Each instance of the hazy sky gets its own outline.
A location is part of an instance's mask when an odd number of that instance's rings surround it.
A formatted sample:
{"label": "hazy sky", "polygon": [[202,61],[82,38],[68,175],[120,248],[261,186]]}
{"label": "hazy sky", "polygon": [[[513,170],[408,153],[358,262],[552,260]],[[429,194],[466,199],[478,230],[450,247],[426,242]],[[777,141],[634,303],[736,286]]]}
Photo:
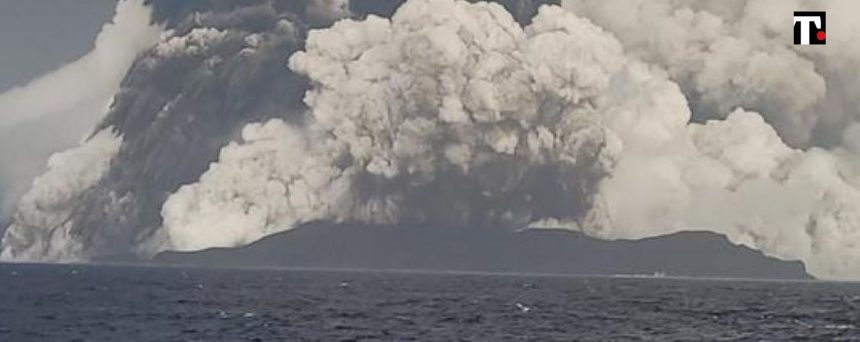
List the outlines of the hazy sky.
{"label": "hazy sky", "polygon": [[31,79],[79,57],[92,48],[94,40],[102,25],[111,18],[116,0],[0,0],[0,56],[0,93],[16,85],[22,85]]}

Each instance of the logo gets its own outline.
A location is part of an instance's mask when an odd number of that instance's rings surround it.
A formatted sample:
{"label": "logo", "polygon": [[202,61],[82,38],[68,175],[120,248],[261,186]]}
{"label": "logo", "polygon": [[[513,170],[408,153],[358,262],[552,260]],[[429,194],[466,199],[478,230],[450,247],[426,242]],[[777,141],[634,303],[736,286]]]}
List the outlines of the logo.
{"label": "logo", "polygon": [[799,11],[794,13],[794,45],[824,45],[826,41],[826,13],[822,11]]}

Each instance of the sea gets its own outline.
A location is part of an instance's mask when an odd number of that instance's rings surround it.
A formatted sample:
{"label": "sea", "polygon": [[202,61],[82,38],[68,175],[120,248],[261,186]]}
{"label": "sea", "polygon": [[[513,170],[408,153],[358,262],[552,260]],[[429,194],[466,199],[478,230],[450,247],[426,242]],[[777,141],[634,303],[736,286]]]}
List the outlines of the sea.
{"label": "sea", "polygon": [[514,275],[506,274],[442,273],[281,269],[217,269],[166,267],[0,264],[0,341],[462,341],[860,341],[860,284],[847,282],[726,280],[722,279],[682,279],[667,277]]}

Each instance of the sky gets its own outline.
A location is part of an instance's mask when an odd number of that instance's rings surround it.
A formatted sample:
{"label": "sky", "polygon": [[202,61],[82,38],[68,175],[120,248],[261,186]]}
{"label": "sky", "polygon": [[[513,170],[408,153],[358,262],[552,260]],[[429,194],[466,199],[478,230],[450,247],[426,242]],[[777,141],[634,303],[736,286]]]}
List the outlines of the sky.
{"label": "sky", "polygon": [[113,13],[115,0],[81,0],[67,1],[45,0],[1,0],[0,5],[0,46],[4,47],[0,57],[0,92],[23,85],[28,81],[79,57],[91,49],[96,36],[103,24],[108,21]]}

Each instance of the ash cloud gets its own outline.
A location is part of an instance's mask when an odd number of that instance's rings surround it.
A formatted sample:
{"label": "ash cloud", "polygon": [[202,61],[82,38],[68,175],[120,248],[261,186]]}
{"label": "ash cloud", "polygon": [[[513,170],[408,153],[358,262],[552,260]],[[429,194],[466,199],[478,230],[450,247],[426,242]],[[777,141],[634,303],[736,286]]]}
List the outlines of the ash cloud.
{"label": "ash cloud", "polygon": [[[546,7],[524,31],[500,5],[445,1],[414,1],[404,4],[390,20],[372,16],[362,21],[341,20],[328,30],[310,32],[304,51],[290,57],[290,69],[308,76],[314,86],[304,97],[311,115],[304,126],[291,127],[279,119],[246,127],[239,143],[229,145],[197,185],[183,187],[166,202],[163,211],[168,249],[192,250],[215,246],[238,246],[307,221],[322,220],[381,223],[401,222],[442,226],[490,226],[515,229],[541,217],[576,218],[589,208],[589,195],[612,157],[604,157],[605,132],[597,123],[604,108],[591,106],[608,86],[610,76],[626,72],[620,45],[606,33],[556,7]],[[559,59],[572,50],[580,51],[579,57]]]}
{"label": "ash cloud", "polygon": [[[860,7],[857,3],[844,1],[806,0],[789,1],[745,0],[715,2],[705,1],[633,1],[563,0],[564,7],[591,20],[614,34],[631,54],[665,69],[682,88],[690,101],[696,122],[723,118],[737,106],[760,112],[790,146],[801,148],[825,145],[830,148],[840,143],[841,132],[848,123],[855,121],[860,113],[860,104],[855,96],[844,96],[856,92],[860,50],[850,42],[860,36],[860,28],[851,17]],[[806,49],[792,44],[792,30],[785,28],[784,17],[789,13],[804,10],[825,10],[834,25],[827,28],[834,33],[826,46],[819,49]]]}
{"label": "ash cloud", "polygon": [[83,246],[78,239],[73,238],[71,217],[88,190],[100,180],[107,171],[122,142],[121,137],[116,136],[112,129],[109,128],[95,134],[80,146],[52,155],[48,162],[48,171],[34,180],[33,185],[18,202],[12,224],[8,228],[3,239],[4,247],[0,256],[0,260],[70,260],[83,253]]}
{"label": "ash cloud", "polygon": [[[615,13],[612,3],[593,2],[588,17],[610,29],[606,32],[574,14],[560,14],[548,6],[521,32],[510,18],[481,22],[485,4],[430,0],[407,2],[390,21],[371,17],[362,22],[344,21],[308,40],[307,51],[294,54],[289,67],[308,75],[314,87],[305,97],[313,121],[298,133],[281,132],[301,141],[283,142],[249,139],[223,149],[222,156],[243,155],[254,162],[229,157],[212,167],[199,184],[183,188],[166,203],[163,213],[171,248],[186,249],[240,245],[308,220],[441,223],[451,220],[472,225],[518,226],[553,221],[602,238],[640,238],[686,230],[711,230],[777,257],[804,260],[810,271],[823,278],[855,277],[854,215],[849,209],[856,190],[848,170],[857,158],[840,148],[818,148],[812,138],[830,79],[816,72],[816,61],[775,39],[760,42],[719,19],[721,13],[745,13],[731,8],[677,7],[664,3],[638,14],[667,20],[666,35],[639,42],[641,30],[628,32],[600,19],[600,11]],[[558,131],[542,133],[551,142],[547,153],[531,147],[541,141],[541,123],[555,114],[570,121],[548,125],[555,129],[582,128],[581,144],[565,150]],[[559,200],[535,189],[560,188],[577,199],[555,211],[546,209]],[[233,234],[221,234],[207,222],[218,211],[232,218]],[[545,168],[559,170],[544,187],[529,182],[528,173]],[[257,176],[268,181],[248,184],[242,170],[271,170]],[[269,143],[311,151],[301,158],[273,147]],[[553,164],[571,153],[592,164]],[[674,46],[659,42],[686,30],[693,32]],[[469,37],[483,37],[489,46],[474,45]],[[554,43],[540,44],[543,29]],[[585,11],[576,4],[565,4],[574,13]]]}
{"label": "ash cloud", "polygon": [[[82,190],[67,218],[66,238],[76,247],[70,251],[49,250],[42,253],[6,253],[7,257],[23,260],[48,261],[87,260],[110,256],[148,253],[142,243],[156,233],[161,225],[160,209],[168,194],[177,190],[180,185],[195,182],[216,157],[219,149],[232,139],[244,124],[272,117],[296,120],[289,112],[300,112],[301,97],[307,86],[305,79],[283,69],[284,57],[300,48],[309,26],[302,18],[312,1],[250,1],[239,4],[229,1],[153,1],[146,2],[153,15],[147,14],[146,21],[162,27],[168,32],[135,59],[113,99],[113,106],[95,130],[114,129],[123,139],[122,146],[112,159],[111,166],[97,182]],[[4,251],[39,249],[39,239],[18,240],[4,238]],[[35,230],[14,220],[12,228]],[[54,244],[48,249],[64,249],[64,245]]]}
{"label": "ash cloud", "polygon": [[14,202],[27,188],[34,177],[44,170],[44,166],[50,155],[75,145],[93,132],[93,128],[108,110],[112,98],[119,88],[120,83],[138,54],[156,42],[161,31],[159,27],[150,23],[150,13],[141,0],[126,0],[118,2],[113,20],[102,28],[91,51],[79,59],[35,80],[24,86],[12,89],[0,95],[0,168],[0,221],[4,221]]}
{"label": "ash cloud", "polygon": [[[246,123],[275,118],[294,124],[304,122],[302,96],[309,87],[306,78],[286,70],[283,65],[285,57],[301,48],[309,28],[326,26],[330,23],[307,17],[311,8],[332,8],[338,11],[328,15],[329,20],[344,14],[342,2],[256,0],[240,3],[213,0],[171,1],[152,0],[146,3],[152,8],[152,21],[168,30],[160,42],[136,60],[115,96],[113,107],[96,129],[114,128],[123,138],[123,145],[113,160],[111,168],[98,183],[87,189],[70,217],[69,239],[78,240],[80,253],[53,253],[64,257],[60,260],[84,260],[128,253],[148,255],[162,232],[161,204],[183,184],[194,183],[217,157],[218,150],[235,137]],[[381,11],[382,3],[357,9],[351,4],[349,14],[362,18],[370,11]],[[49,261],[57,259],[47,255],[41,258],[33,253],[29,259]]]}
{"label": "ash cloud", "polygon": [[[448,0],[412,0],[407,2],[333,1],[175,1],[153,0],[153,19],[171,32],[135,61],[99,131],[112,128],[123,141],[102,177],[75,194],[80,204],[69,214],[66,241],[35,250],[53,237],[37,233],[28,241],[4,239],[4,255],[39,260],[83,260],[128,252],[146,256],[164,250],[194,250],[217,246],[239,246],[310,221],[425,224],[437,226],[489,226],[507,229],[553,224],[607,239],[636,239],[687,230],[709,230],[779,258],[803,260],[810,273],[823,278],[858,278],[860,230],[859,108],[856,95],[860,55],[852,41],[860,36],[860,26],[847,18],[857,6],[851,2],[746,0],[711,2],[566,0],[559,6],[543,6],[537,1],[503,1],[499,4]],[[828,46],[816,50],[793,47],[782,13],[807,9],[828,10]],[[20,231],[45,232],[37,223]]]}
{"label": "ash cloud", "polygon": [[[591,20],[615,35],[632,55],[666,70],[672,80],[678,83],[689,100],[695,124],[690,126],[695,148],[709,158],[716,158],[723,166],[691,167],[687,158],[643,169],[641,165],[616,170],[602,186],[603,225],[598,234],[616,238],[636,238],[662,234],[669,230],[701,229],[721,232],[734,241],[778,257],[803,260],[811,274],[827,278],[858,278],[860,272],[857,268],[858,214],[855,203],[858,194],[854,127],[860,112],[856,96],[844,96],[857,90],[859,52],[849,41],[860,36],[860,28],[849,16],[858,9],[856,3],[833,1],[786,1],[674,2],[668,1],[642,2],[567,0],[564,7]],[[783,14],[798,10],[826,10],[833,24],[827,30],[840,38],[818,50],[792,46],[791,31],[784,28]],[[637,189],[653,194],[636,201],[623,196]],[[732,109],[736,106],[761,113],[764,122]],[[656,155],[644,155],[652,165],[661,159]]]}

